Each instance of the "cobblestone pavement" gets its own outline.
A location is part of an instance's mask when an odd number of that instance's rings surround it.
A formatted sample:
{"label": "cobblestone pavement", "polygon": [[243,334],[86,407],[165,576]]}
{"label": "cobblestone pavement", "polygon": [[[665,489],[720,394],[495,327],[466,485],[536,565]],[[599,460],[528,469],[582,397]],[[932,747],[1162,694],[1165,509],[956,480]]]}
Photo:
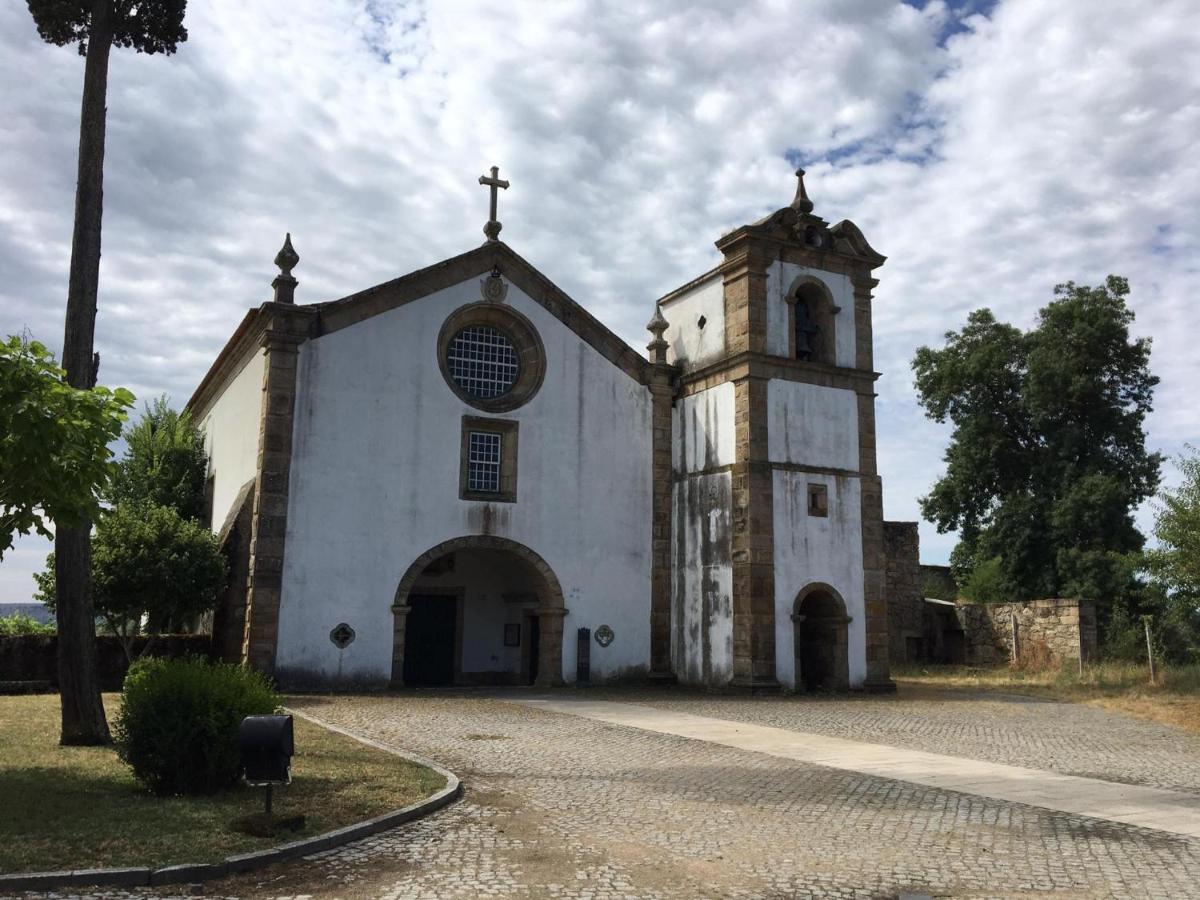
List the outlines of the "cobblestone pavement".
{"label": "cobblestone pavement", "polygon": [[1178,729],[1112,714],[1091,706],[1044,700],[1019,695],[945,690],[905,685],[899,695],[848,695],[799,699],[782,695],[749,697],[675,690],[635,691],[588,691],[588,698],[626,700],[693,714],[1028,767],[1060,773],[1200,794],[1200,740]]}
{"label": "cobblestone pavement", "polygon": [[[1049,893],[1059,897],[1200,897],[1200,841],[791,761],[689,740],[520,707],[486,695],[433,693],[396,696],[297,698],[292,705],[372,738],[438,759],[465,779],[465,800],[426,820],[278,869],[210,886],[209,896],[390,898],[674,898],[895,897],[902,892],[977,898]],[[864,718],[864,730],[847,736],[875,740],[870,711],[937,722],[943,713],[895,700],[797,700],[762,703],[741,698],[654,694],[655,703],[705,703],[688,711],[731,718],[764,709],[762,724]],[[1033,725],[1016,727],[984,703],[971,726],[967,708],[943,727],[948,742],[958,730],[982,742],[987,730],[1036,735]],[[1117,746],[1110,734],[1150,727],[1101,713],[1095,736],[1107,747]],[[1033,749],[1068,740],[1069,728],[1057,725],[1052,738]],[[146,899],[150,893],[107,892],[96,897]],[[965,755],[972,742],[928,748]],[[1119,771],[1119,752],[1109,749],[1110,771]],[[1055,721],[1064,709],[1034,714]],[[913,731],[927,736],[938,729],[925,725]],[[1140,771],[1140,762],[1130,759],[1128,772]],[[644,702],[649,693],[621,695]]]}

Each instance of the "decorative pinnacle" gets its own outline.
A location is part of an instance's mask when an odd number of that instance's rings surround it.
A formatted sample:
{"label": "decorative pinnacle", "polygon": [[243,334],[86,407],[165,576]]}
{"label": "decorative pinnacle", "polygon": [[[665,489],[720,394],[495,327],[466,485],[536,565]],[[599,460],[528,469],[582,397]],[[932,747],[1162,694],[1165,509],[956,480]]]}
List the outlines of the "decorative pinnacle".
{"label": "decorative pinnacle", "polygon": [[806,192],[804,181],[805,170],[798,168],[795,173],[798,179],[798,184],[796,194],[790,206],[802,213],[812,213],[814,206]]}
{"label": "decorative pinnacle", "polygon": [[271,283],[274,290],[274,302],[290,304],[294,303],[294,291],[299,282],[292,276],[291,271],[299,262],[299,256],[292,246],[290,239],[290,233],[287,233],[284,243],[274,259],[274,264],[281,270]]}
{"label": "decorative pinnacle", "polygon": [[650,331],[656,339],[661,338],[663,333],[668,329],[669,324],[662,314],[661,309],[656,306],[654,314],[649,322],[646,326],[646,330]]}
{"label": "decorative pinnacle", "polygon": [[666,363],[666,351],[669,343],[664,339],[663,334],[668,328],[669,324],[662,314],[661,309],[656,306],[654,314],[646,327],[654,337],[646,347],[651,354],[651,363]]}
{"label": "decorative pinnacle", "polygon": [[290,232],[286,234],[284,243],[274,259],[274,264],[280,269],[282,276],[291,277],[292,269],[299,263],[300,257],[291,245]]}

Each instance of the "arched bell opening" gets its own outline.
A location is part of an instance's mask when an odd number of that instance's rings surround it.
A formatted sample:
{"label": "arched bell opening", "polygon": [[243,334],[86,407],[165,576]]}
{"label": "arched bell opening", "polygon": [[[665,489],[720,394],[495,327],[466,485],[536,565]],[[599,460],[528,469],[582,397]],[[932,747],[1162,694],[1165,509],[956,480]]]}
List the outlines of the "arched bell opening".
{"label": "arched bell opening", "polygon": [[544,686],[562,684],[562,629],[566,611],[559,581],[542,558],[518,542],[492,536],[466,536],[441,543],[423,554],[408,567],[397,588],[392,608],[394,619],[391,687],[493,684],[532,684]]}
{"label": "arched bell opening", "polygon": [[786,296],[789,324],[789,356],[794,359],[836,365],[836,338],[835,319],[839,311],[827,286],[818,278],[811,276],[800,276],[791,285]]}
{"label": "arched bell opening", "polygon": [[813,584],[802,590],[795,600],[792,616],[795,660],[796,690],[802,692],[823,692],[845,690],[849,688],[848,655],[848,629],[851,619],[846,613],[845,603],[835,589],[823,584]]}

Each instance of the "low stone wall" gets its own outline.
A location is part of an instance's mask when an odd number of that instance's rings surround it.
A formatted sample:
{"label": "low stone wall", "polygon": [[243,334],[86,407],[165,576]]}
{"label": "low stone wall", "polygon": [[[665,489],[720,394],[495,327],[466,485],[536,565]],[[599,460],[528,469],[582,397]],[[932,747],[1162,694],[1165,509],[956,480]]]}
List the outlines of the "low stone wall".
{"label": "low stone wall", "polygon": [[961,604],[956,610],[966,636],[967,662],[973,665],[991,665],[1009,662],[1013,659],[1013,628],[1015,619],[1017,652],[1021,663],[1077,661],[1082,657],[1085,662],[1095,660],[1097,653],[1097,632],[1094,606],[1075,599],[1046,599],[1021,603],[999,604]]}
{"label": "low stone wall", "polygon": [[[47,635],[24,635],[0,637],[0,683],[8,683],[14,686],[24,683],[43,683],[54,689],[58,684],[57,661],[58,635]],[[120,639],[111,635],[99,635],[97,639],[97,667],[102,691],[119,690],[129,666]],[[176,657],[195,655],[211,658],[213,654],[210,635],[162,635],[155,638],[151,651],[154,656]],[[144,647],[148,639],[143,637],[136,639],[134,646],[135,656]]]}

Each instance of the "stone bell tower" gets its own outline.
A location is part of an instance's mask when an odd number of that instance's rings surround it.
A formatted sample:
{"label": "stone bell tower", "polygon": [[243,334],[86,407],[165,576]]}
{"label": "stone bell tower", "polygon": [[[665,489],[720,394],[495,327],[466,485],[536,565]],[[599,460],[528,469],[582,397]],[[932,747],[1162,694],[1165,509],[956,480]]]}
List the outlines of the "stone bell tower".
{"label": "stone bell tower", "polygon": [[[814,213],[800,170],[795,197],[788,206],[723,236],[716,244],[724,258],[717,268],[658,301],[669,327],[670,361],[679,371],[675,408],[672,525],[674,667],[682,680],[755,688],[854,687],[889,689],[881,488],[876,463],[871,311],[872,271],[885,261],[849,220],[831,226]],[[697,582],[687,571],[691,567],[705,573]]]}

